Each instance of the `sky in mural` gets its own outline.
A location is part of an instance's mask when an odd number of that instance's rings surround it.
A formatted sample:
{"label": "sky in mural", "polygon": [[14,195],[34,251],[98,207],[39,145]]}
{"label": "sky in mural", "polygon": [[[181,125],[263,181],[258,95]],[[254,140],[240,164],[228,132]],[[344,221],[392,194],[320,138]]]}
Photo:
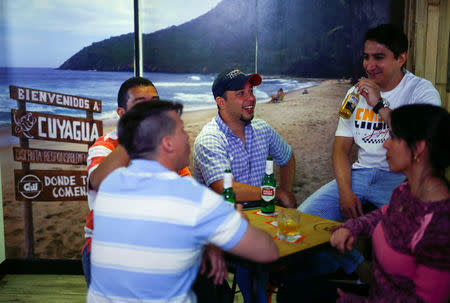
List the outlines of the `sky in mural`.
{"label": "sky in mural", "polygon": [[[133,17],[133,0],[0,0],[0,67],[57,67],[84,47],[108,38],[132,32],[134,28]],[[144,33],[150,33],[174,25],[178,25],[204,14],[216,6],[221,0],[141,0],[141,13],[142,29]]]}

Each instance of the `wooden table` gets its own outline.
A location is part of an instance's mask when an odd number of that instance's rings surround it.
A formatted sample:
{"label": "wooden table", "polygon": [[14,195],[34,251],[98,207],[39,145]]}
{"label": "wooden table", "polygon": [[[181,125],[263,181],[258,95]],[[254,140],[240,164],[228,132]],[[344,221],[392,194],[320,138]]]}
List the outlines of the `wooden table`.
{"label": "wooden table", "polygon": [[[330,237],[330,230],[341,223],[334,221],[307,214],[301,212],[300,229],[300,234],[306,237],[297,243],[292,243],[280,240],[274,240],[279,250],[279,259],[274,262],[266,264],[257,263],[228,254],[226,258],[228,262],[246,268],[251,271],[253,283],[252,302],[256,302],[256,281],[258,274],[262,271],[271,271],[282,268],[284,266],[300,261],[303,253],[318,248],[323,245],[328,245]],[[274,237],[275,237],[278,229],[267,222],[277,221],[277,217],[264,216],[256,214],[260,209],[253,209],[244,211],[247,215],[251,224],[254,226],[264,230]],[[276,206],[276,211],[283,211],[284,208]]]}
{"label": "wooden table", "polygon": [[[312,215],[301,213],[300,226],[300,234],[306,237],[297,243],[291,243],[279,240],[275,240],[279,250],[280,258],[305,250],[309,249],[328,242],[330,238],[330,230],[341,223]],[[277,232],[277,228],[267,223],[271,221],[277,221],[277,217],[271,217],[254,214],[260,210],[258,209],[244,211],[247,215],[251,224],[254,226],[266,231],[274,237]],[[283,211],[284,208],[276,206],[276,211]]]}

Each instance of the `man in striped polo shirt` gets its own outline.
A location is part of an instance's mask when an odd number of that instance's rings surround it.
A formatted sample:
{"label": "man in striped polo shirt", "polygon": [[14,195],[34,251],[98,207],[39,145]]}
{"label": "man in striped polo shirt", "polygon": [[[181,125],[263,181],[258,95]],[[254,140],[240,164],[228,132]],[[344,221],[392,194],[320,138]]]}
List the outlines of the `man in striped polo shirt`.
{"label": "man in striped polo shirt", "polygon": [[[93,211],[96,194],[100,184],[107,175],[116,168],[127,166],[129,162],[129,157],[124,148],[119,145],[116,128],[113,131],[99,138],[89,149],[87,163],[89,184],[88,195],[88,200],[90,211],[87,216],[86,220],[86,224],[84,228],[86,240],[82,252],[82,263],[86,281],[89,287],[90,281],[90,264],[91,240],[93,229]],[[158,94],[156,89],[151,81],[142,77],[133,77],[122,83],[118,93],[118,103],[117,114],[121,117],[124,113],[135,105],[142,102],[150,100],[159,100]],[[191,176],[188,167],[186,167],[177,172],[182,176]]]}
{"label": "man in striped polo shirt", "polygon": [[189,177],[182,178],[174,172],[189,164],[189,137],[180,118],[183,105],[164,101],[138,103],[119,120],[118,135],[119,141],[131,158],[130,165],[115,170],[106,177],[99,189],[94,210],[96,226],[92,243],[92,280],[87,297],[87,302],[197,302],[191,287],[199,270],[204,246],[210,243],[230,252],[257,262],[270,262],[278,259],[278,250],[272,238],[269,234],[250,225],[242,218],[240,213],[225,203],[222,197]]}

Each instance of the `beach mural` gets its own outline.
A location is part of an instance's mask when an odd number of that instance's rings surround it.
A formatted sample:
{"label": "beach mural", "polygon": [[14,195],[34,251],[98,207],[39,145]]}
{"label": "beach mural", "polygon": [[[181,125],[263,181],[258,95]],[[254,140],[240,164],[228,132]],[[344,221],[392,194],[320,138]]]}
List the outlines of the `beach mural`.
{"label": "beach mural", "polygon": [[[34,248],[35,247],[33,213],[33,202],[40,201],[87,201],[87,170],[62,169],[52,170],[36,170],[31,168],[31,163],[60,164],[69,164],[86,165],[87,152],[64,151],[30,148],[30,140],[40,140],[78,143],[92,145],[100,136],[103,132],[103,121],[93,120],[93,111],[101,113],[101,101],[77,96],[68,95],[22,87],[10,86],[10,98],[17,101],[17,109],[11,109],[11,127],[12,135],[20,138],[20,147],[13,147],[14,160],[21,162],[22,169],[14,169],[14,178],[15,200],[24,202],[24,223],[25,257],[30,258],[35,257]],[[27,102],[62,107],[70,109],[81,109],[86,111],[86,119],[67,116],[53,115],[27,111]]]}
{"label": "beach mural", "polygon": [[[121,83],[133,75],[133,1],[111,0],[77,1],[48,0],[44,6],[40,1],[7,0],[1,2],[0,25],[0,78],[0,149],[5,230],[5,245],[7,258],[19,258],[27,256],[25,216],[32,214],[34,246],[34,257],[79,259],[84,240],[83,226],[89,209],[85,199],[87,146],[96,138],[113,129],[117,121],[117,92]],[[210,89],[216,73],[231,65],[247,72],[256,71],[262,75],[263,83],[254,91],[257,99],[256,115],[270,123],[292,146],[297,160],[297,170],[294,192],[299,202],[332,178],[331,149],[339,106],[350,85],[349,79],[361,75],[362,35],[369,27],[392,20],[401,24],[395,1],[313,0],[230,0],[152,1],[142,0],[143,46],[144,76],[153,81],[161,98],[184,103],[183,119],[192,144],[201,128],[216,115],[216,106]],[[267,103],[280,87],[287,94],[281,103]],[[24,205],[34,199],[33,209],[24,212]],[[26,109],[18,108],[16,100],[27,104]],[[30,146],[20,146],[25,139]],[[86,116],[87,110],[93,114]]]}

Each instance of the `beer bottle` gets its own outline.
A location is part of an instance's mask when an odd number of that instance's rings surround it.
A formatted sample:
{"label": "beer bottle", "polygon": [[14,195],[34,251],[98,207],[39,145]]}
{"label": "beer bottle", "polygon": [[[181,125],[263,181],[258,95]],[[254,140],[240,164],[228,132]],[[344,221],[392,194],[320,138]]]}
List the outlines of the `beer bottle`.
{"label": "beer bottle", "polygon": [[350,94],[348,94],[339,111],[339,114],[342,118],[349,119],[352,115],[359,102],[359,95],[355,86],[353,90]]}
{"label": "beer bottle", "polygon": [[224,175],[224,179],[223,190],[222,194],[226,202],[235,207],[235,194],[232,187],[232,174],[230,169],[226,169]]}
{"label": "beer bottle", "polygon": [[261,195],[262,201],[261,208],[261,212],[266,213],[273,213],[275,210],[275,203],[276,185],[276,181],[273,174],[273,160],[269,155],[266,161],[265,175],[262,180],[261,187]]}

